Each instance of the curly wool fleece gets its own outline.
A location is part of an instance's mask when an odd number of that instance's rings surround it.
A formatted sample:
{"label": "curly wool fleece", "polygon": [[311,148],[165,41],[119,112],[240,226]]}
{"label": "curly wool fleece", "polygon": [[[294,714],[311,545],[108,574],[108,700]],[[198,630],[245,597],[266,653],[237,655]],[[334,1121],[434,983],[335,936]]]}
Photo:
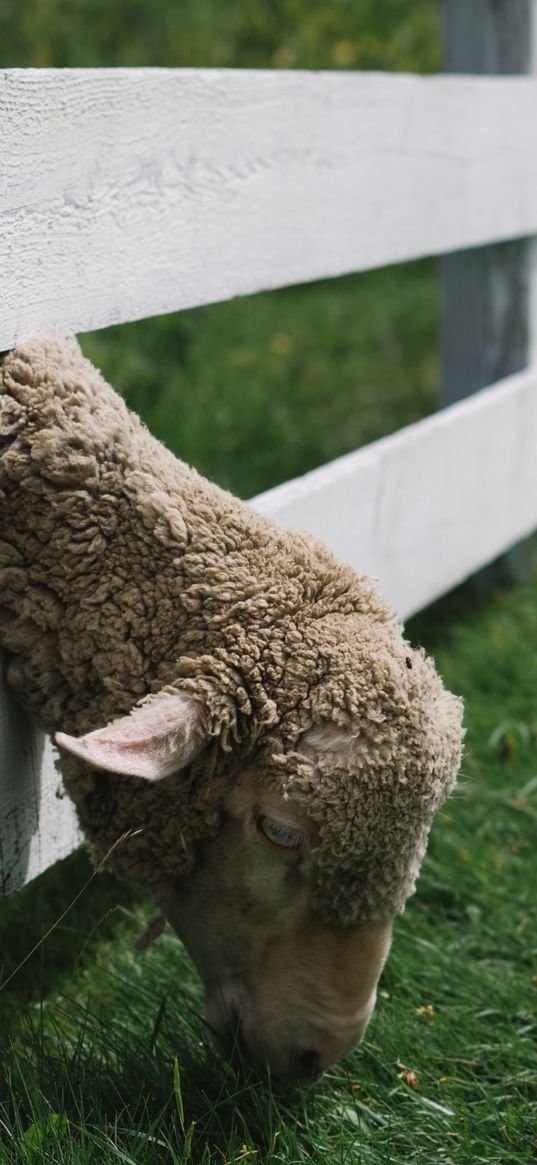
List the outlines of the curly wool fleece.
{"label": "curly wool fleece", "polygon": [[[116,869],[160,892],[195,863],[195,841],[217,833],[221,802],[234,776],[251,768],[259,781],[300,803],[316,826],[316,906],[327,920],[344,923],[385,920],[401,910],[413,890],[433,816],[455,782],[461,751],[461,702],[444,689],[431,661],[405,643],[401,628],[370,578],[359,576],[308,535],[285,531],[198,475],[159,444],[83,356],[75,339],[53,335],[27,341],[0,359],[0,643],[8,650],[8,682],[49,732],[87,733],[124,714],[148,694],[180,689],[204,701],[206,746],[188,768],[156,784],[99,771],[69,755],[60,760],[65,783],[96,861],[126,831],[135,831],[111,856]],[[300,749],[304,732],[325,726],[353,740],[342,752]]]}

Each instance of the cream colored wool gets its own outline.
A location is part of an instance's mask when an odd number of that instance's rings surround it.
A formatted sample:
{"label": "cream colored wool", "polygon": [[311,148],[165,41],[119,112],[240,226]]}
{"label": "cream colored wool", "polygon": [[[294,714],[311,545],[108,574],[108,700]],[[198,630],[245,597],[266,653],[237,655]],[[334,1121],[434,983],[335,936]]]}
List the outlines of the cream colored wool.
{"label": "cream colored wool", "polygon": [[[8,652],[8,682],[49,732],[86,733],[129,711],[142,698],[169,686],[197,695],[205,704],[207,745],[189,768],[156,784],[95,770],[71,756],[62,758],[61,769],[94,858],[100,858],[125,830],[141,831],[117,847],[112,859],[117,870],[160,892],[178,874],[193,868],[196,840],[217,833],[220,803],[227,786],[245,766],[254,766],[262,781],[299,801],[318,828],[316,905],[325,918],[343,923],[384,920],[401,910],[415,883],[433,815],[455,783],[461,751],[461,702],[445,691],[431,661],[410,646],[374,583],[336,560],[324,546],[305,534],[284,531],[180,462],[151,436],[81,353],[76,340],[55,335],[28,340],[0,360],[0,642]],[[304,732],[329,722],[355,737],[354,749],[312,754],[299,745]]]}

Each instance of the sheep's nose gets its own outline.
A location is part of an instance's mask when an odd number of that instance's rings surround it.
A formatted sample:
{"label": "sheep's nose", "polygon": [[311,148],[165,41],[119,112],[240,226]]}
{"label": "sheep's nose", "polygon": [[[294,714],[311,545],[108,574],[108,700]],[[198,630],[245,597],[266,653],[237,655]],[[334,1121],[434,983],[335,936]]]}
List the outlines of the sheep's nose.
{"label": "sheep's nose", "polygon": [[269,1069],[275,1077],[292,1085],[306,1085],[315,1083],[322,1075],[329,1062],[316,1047],[285,1043],[281,1038],[265,1041],[258,1032],[248,1013],[248,1001],[243,991],[239,990],[235,984],[226,984],[208,997],[207,1018],[225,1056],[232,1060],[244,1056],[252,1059],[263,1070]]}

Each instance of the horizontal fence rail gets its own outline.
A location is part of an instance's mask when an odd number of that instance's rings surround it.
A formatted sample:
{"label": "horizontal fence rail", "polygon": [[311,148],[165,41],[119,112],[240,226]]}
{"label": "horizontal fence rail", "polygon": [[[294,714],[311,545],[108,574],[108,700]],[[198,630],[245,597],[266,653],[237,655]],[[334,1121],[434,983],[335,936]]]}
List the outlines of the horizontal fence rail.
{"label": "horizontal fence rail", "polygon": [[532,132],[537,120],[537,80],[525,77],[491,78],[233,70],[9,70],[0,73],[0,349],[9,347],[32,331],[55,329],[76,332],[258,291],[505,239],[537,233],[537,157]]}
{"label": "horizontal fence rail", "polygon": [[377,442],[258,496],[252,504],[284,526],[302,528],[322,539],[340,559],[351,563],[358,571],[380,578],[383,592],[403,618],[420,610],[537,527],[537,369],[532,368]]}

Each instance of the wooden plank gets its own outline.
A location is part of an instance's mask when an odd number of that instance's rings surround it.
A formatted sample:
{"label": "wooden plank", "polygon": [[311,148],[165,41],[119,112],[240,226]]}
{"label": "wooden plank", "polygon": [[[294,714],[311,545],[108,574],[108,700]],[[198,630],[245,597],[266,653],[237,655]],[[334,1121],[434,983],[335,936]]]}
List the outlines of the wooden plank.
{"label": "wooden plank", "polygon": [[492,383],[524,368],[528,362],[529,331],[528,305],[529,283],[529,241],[521,239],[495,245],[453,253],[442,258],[441,400],[444,405],[449,405]]}
{"label": "wooden plank", "polygon": [[532,22],[535,0],[470,0],[444,0],[443,17],[444,68],[447,72],[461,74],[484,74],[509,75],[530,73],[532,69]]}
{"label": "wooden plank", "polygon": [[50,742],[38,731],[7,690],[0,670],[0,895],[16,890],[77,847],[81,841],[72,804],[67,798],[59,799],[57,795],[61,779],[54,767],[53,750]]}
{"label": "wooden plank", "polygon": [[530,130],[537,117],[537,83],[534,79],[429,77],[372,74],[213,70],[53,70],[3,71],[0,80],[0,350],[37,330],[79,331],[293,283],[537,233],[537,155]]}
{"label": "wooden plank", "polygon": [[253,505],[285,526],[307,530],[326,542],[340,559],[351,563],[358,571],[379,578],[381,589],[403,618],[419,610],[537,528],[537,370],[535,366],[397,433],[255,498]]}
{"label": "wooden plank", "polygon": [[[442,373],[441,402],[448,405],[527,366],[531,347],[531,240],[521,239],[446,255],[442,261]],[[534,73],[537,61],[533,54],[534,33],[537,29],[537,0],[472,0],[444,0],[443,10],[445,70],[450,73],[497,74]],[[482,590],[508,578],[519,578],[531,569],[533,540],[522,546],[515,547],[499,561],[480,572],[474,583]]]}
{"label": "wooden plank", "polygon": [[[528,361],[529,242],[521,240],[447,255],[442,261],[442,402],[449,404],[525,367]],[[537,0],[471,0],[443,0],[444,66],[449,74],[521,74],[536,71],[533,56],[533,33],[537,26]]]}

